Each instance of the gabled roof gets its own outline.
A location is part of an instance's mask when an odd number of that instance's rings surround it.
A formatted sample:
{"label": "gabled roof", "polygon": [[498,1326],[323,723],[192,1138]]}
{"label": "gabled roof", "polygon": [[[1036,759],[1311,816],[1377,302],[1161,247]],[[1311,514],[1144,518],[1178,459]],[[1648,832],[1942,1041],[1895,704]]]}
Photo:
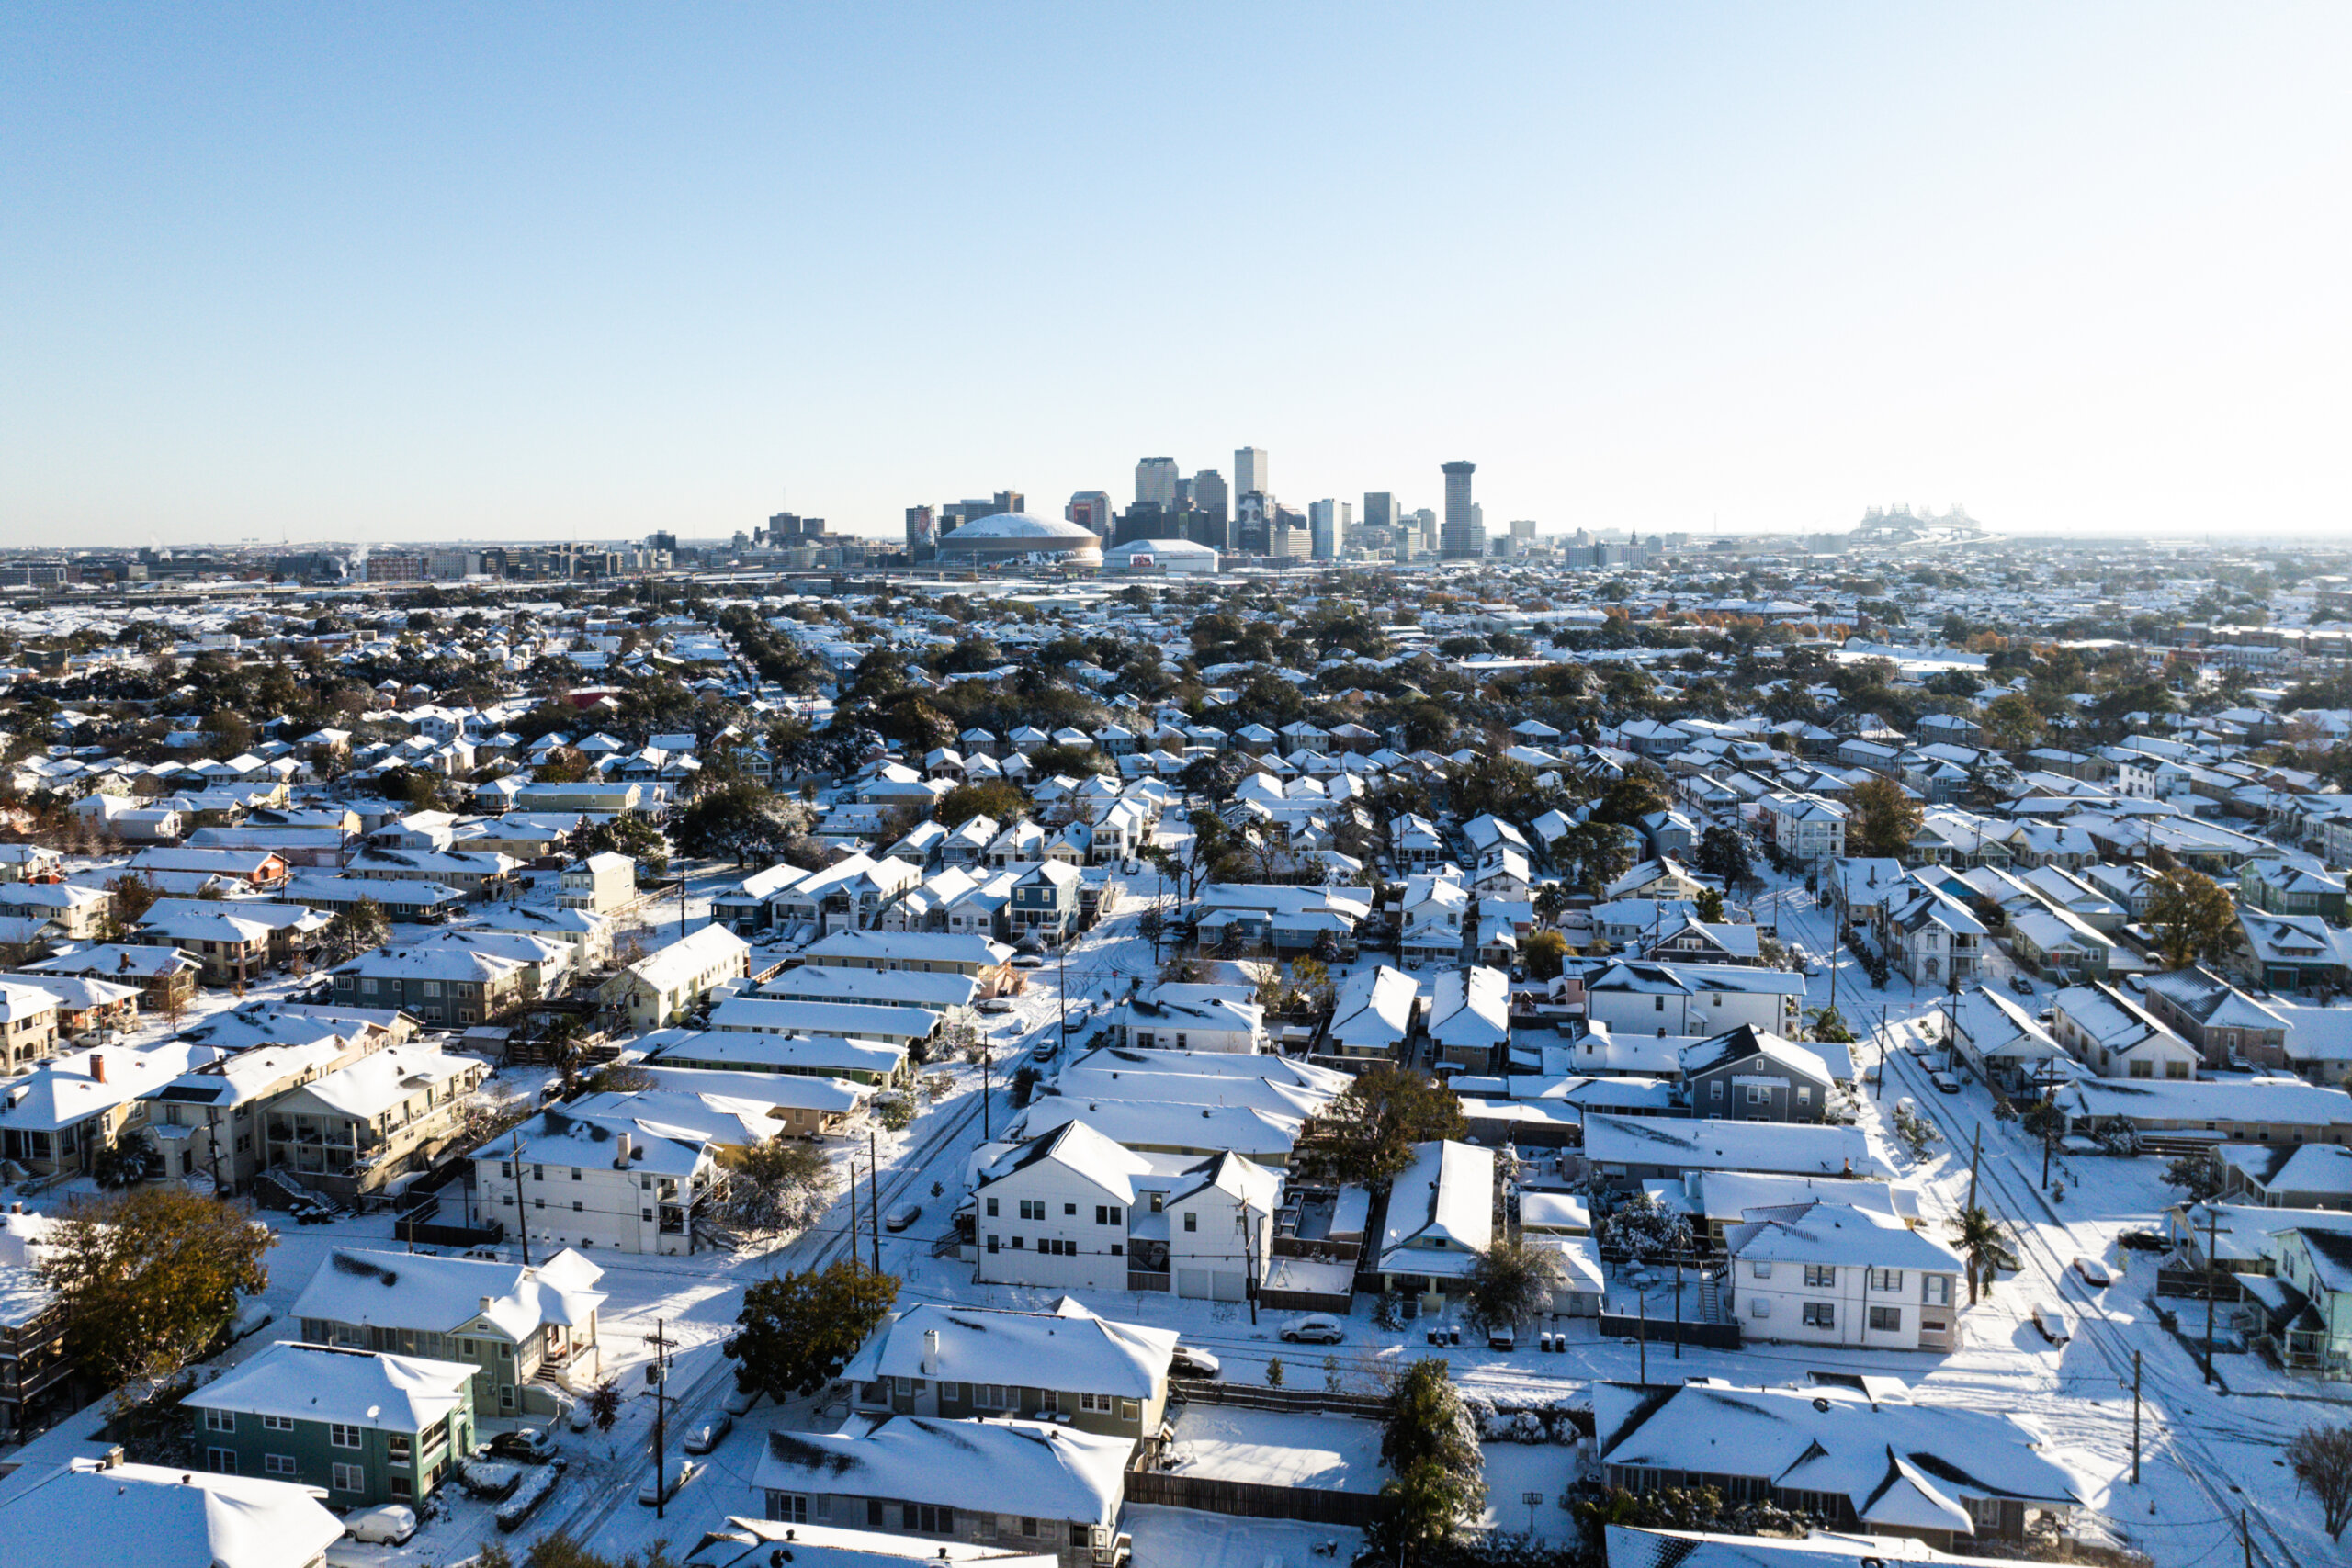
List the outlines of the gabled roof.
{"label": "gabled roof", "polygon": [[77,1464],[34,1483],[0,1509],[0,1568],[48,1568],[88,1559],[96,1541],[109,1568],[299,1568],[318,1559],[344,1532],[343,1521],[322,1506],[313,1489],[285,1482],[134,1463],[101,1469]]}
{"label": "gabled roof", "polygon": [[604,1271],[576,1250],[565,1248],[534,1267],[448,1256],[381,1252],[356,1247],[334,1247],[314,1273],[287,1315],[296,1322],[310,1319],[448,1334],[480,1317],[516,1342],[547,1325],[584,1327],[607,1294],[594,1288]]}
{"label": "gabled roof", "polygon": [[844,1367],[840,1378],[854,1382],[890,1376],[1043,1386],[1147,1400],[1164,1383],[1178,1332],[1106,1320],[1065,1296],[1047,1312],[1022,1312],[925,1303],[891,1316]]}

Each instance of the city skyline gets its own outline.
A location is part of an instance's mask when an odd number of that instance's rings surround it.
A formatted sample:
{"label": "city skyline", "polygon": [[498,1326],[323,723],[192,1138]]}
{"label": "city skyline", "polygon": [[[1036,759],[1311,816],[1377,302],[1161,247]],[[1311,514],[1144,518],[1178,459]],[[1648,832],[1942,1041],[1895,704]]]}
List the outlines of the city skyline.
{"label": "city skyline", "polygon": [[[1666,16],[1572,8],[885,16],[809,9],[694,16],[20,10],[5,20],[0,127],[21,153],[0,171],[10,373],[0,389],[0,545],[725,536],[785,507],[872,537],[897,534],[905,506],[1018,480],[1033,498],[1128,489],[1137,454],[1223,470],[1244,440],[1279,458],[1272,488],[1295,502],[1388,490],[1413,507],[1441,505],[1436,463],[1475,452],[1491,515],[1575,527],[1747,531],[1844,528],[1867,503],[1966,504],[1994,528],[2037,534],[2328,534],[2352,525],[2333,463],[2352,315],[2332,264],[2346,239],[2352,107],[2326,71],[2352,33],[2342,8],[2062,7],[1972,17],[1827,6]],[[1139,190],[1221,202],[1220,227],[1316,243],[1164,245]],[[1225,46],[1246,14],[1254,68],[1232,73]],[[1008,108],[1053,82],[1051,112]]]}

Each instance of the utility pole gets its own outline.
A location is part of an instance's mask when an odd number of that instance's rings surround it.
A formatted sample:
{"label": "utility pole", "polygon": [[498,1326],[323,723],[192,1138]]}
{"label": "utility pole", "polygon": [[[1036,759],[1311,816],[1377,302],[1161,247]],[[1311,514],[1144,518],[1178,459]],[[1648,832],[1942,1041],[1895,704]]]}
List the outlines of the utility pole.
{"label": "utility pole", "polygon": [[847,1258],[854,1269],[858,1264],[858,1239],[860,1227],[858,1205],[858,1191],[853,1154],[849,1162],[848,1179],[848,1196],[850,1207]]}
{"label": "utility pole", "polygon": [[682,939],[686,933],[686,908],[687,877],[685,858],[681,853],[676,862],[678,879],[679,901],[679,934]]}
{"label": "utility pole", "polygon": [[656,1409],[654,1438],[656,1519],[664,1518],[666,1501],[666,1381],[669,1369],[668,1343],[662,1319],[657,1317],[657,1329],[654,1337],[655,1359],[647,1368],[647,1382],[652,1386]]}
{"label": "utility pole", "polygon": [[1637,1296],[1640,1310],[1639,1327],[1639,1381],[1646,1385],[1646,1299],[1645,1292]]}
{"label": "utility pole", "polygon": [[513,1154],[517,1216],[517,1229],[521,1246],[523,1266],[526,1269],[531,1267],[527,1228],[527,1210],[524,1191],[524,1168],[521,1158],[523,1146],[518,1127],[514,1133]]}
{"label": "utility pole", "polygon": [[2142,1375],[2141,1352],[2135,1349],[2133,1355],[2132,1395],[2133,1399],[2132,1484],[2136,1486],[2141,1483],[2141,1462],[2142,1446],[2141,1430],[2142,1410]]}
{"label": "utility pole", "polygon": [[2216,1381],[2213,1363],[2215,1298],[2213,1277],[2215,1270],[2214,1240],[2218,1216],[2210,1201],[2207,1205],[2208,1245],[2205,1269],[2204,1290],[2207,1303],[2205,1345],[2204,1383],[2209,1386]]}
{"label": "utility pole", "polygon": [[1258,1284],[1255,1267],[1254,1232],[1246,1198],[1237,1212],[1237,1226],[1241,1232],[1245,1267],[1245,1292],[1250,1310],[1252,1326],[1258,1323]]}
{"label": "utility pole", "polygon": [[[878,1181],[879,1164],[876,1132],[869,1124],[869,1216],[872,1236],[873,1270],[877,1276],[881,1273],[879,1199]],[[853,1252],[854,1248],[854,1239],[853,1235]]]}
{"label": "utility pole", "polygon": [[2253,1568],[2253,1557],[2248,1510],[2242,1506],[2239,1519],[2244,1564],[2245,1568]]}
{"label": "utility pole", "polygon": [[1681,1359],[1682,1341],[1683,1253],[1679,1249],[1675,1256],[1675,1318],[1676,1333],[1672,1359]]}
{"label": "utility pole", "polygon": [[992,1038],[984,1031],[981,1035],[982,1066],[982,1097],[980,1105],[983,1126],[983,1145],[989,1141],[990,1132],[989,1096],[989,1071],[992,1061]]}

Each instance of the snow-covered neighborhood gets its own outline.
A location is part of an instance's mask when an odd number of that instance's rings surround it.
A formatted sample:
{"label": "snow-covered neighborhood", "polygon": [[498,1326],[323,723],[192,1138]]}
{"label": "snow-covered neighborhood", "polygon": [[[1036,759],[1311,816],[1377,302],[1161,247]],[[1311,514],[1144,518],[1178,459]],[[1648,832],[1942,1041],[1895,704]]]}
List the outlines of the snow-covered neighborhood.
{"label": "snow-covered neighborhood", "polygon": [[1965,517],[1875,510],[1857,530],[1801,542],[1577,535],[1430,556],[1387,496],[1308,550],[1155,502],[1071,536],[1009,501],[887,550],[786,532],[695,549],[669,540],[542,578],[517,555],[395,578],[384,558],[35,581],[0,609],[8,773],[0,856],[0,1568],[119,1540],[119,1562],[284,1568],[610,1562],[1221,1568],[1351,1560],[1534,1565],[2037,1562],[2320,1568],[2352,1479],[2351,579],[2340,556],[2007,543]]}

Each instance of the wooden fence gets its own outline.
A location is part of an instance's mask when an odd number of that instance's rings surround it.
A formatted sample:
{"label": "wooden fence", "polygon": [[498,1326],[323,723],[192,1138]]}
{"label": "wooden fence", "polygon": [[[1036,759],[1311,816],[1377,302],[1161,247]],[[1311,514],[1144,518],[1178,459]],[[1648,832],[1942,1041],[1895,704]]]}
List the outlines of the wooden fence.
{"label": "wooden fence", "polygon": [[1125,1499],[1127,1503],[1159,1505],[1246,1517],[1294,1519],[1321,1524],[1363,1528],[1375,1519],[1381,1504],[1376,1495],[1134,1470],[1125,1475]]}
{"label": "wooden fence", "polygon": [[1740,1349],[1743,1337],[1737,1320],[1720,1323],[1685,1321],[1679,1324],[1669,1319],[1642,1319],[1635,1315],[1604,1314],[1598,1319],[1600,1337],[1672,1345],[1679,1339],[1683,1344],[1719,1349]]}

